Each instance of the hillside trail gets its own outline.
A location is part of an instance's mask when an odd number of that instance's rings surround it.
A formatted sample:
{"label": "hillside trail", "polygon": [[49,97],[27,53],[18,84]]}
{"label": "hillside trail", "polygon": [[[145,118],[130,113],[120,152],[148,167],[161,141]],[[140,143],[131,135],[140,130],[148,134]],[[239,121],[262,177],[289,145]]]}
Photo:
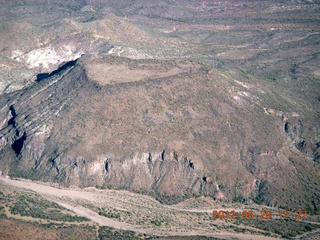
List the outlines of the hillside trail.
{"label": "hillside trail", "polygon": [[[61,199],[62,197],[79,198],[86,198],[93,193],[88,191],[82,190],[75,190],[69,189],[57,188],[42,184],[33,182],[26,180],[14,180],[3,177],[0,177],[0,180],[6,184],[16,187],[34,191],[42,196],[48,200],[56,203],[74,212],[79,216],[86,217],[101,226],[107,226],[112,227],[118,229],[129,230],[137,232],[143,234],[147,234],[153,236],[208,236],[220,238],[225,239],[234,239],[234,238],[242,240],[273,240],[278,238],[276,238],[258,235],[253,235],[241,233],[233,233],[221,231],[222,232],[208,232],[204,233],[203,231],[190,231],[186,232],[170,231],[165,232],[150,228],[145,228],[141,226],[129,224],[125,222],[116,221],[116,220],[102,216],[88,208],[82,206],[73,202],[71,203]],[[181,208],[177,208],[177,210],[191,212],[191,211],[198,212],[208,212],[209,210],[194,209],[190,210],[186,210]],[[165,207],[173,208],[175,207],[163,205]]]}

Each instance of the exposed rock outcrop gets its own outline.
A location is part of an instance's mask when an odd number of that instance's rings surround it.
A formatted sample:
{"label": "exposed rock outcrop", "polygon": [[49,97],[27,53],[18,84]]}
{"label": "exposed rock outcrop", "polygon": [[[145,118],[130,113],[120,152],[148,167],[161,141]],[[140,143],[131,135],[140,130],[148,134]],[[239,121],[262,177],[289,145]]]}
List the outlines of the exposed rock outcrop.
{"label": "exposed rock outcrop", "polygon": [[[163,201],[175,202],[187,197],[198,195],[208,195],[217,200],[231,201],[239,197],[273,205],[286,205],[279,196],[278,189],[286,189],[289,196],[293,190],[305,191],[302,186],[304,179],[300,173],[313,167],[312,161],[303,161],[304,168],[299,168],[299,158],[307,159],[303,151],[293,151],[287,143],[286,135],[291,126],[285,127],[284,131],[279,131],[283,121],[272,115],[266,115],[260,106],[239,107],[231,100],[225,99],[226,93],[234,85],[213,69],[209,70],[206,66],[185,61],[133,60],[109,56],[100,58],[96,61],[94,56],[83,56],[75,65],[59,71],[29,87],[0,97],[1,124],[0,135],[0,168],[9,175],[58,182],[70,186],[95,186],[130,190],[152,195]],[[96,81],[97,73],[92,80],[88,74],[88,66],[96,63],[100,66],[123,66],[122,81]],[[140,75],[135,82],[131,75],[141,68],[156,69],[154,77]],[[287,205],[296,206],[299,202],[299,197],[288,201]],[[308,189],[306,193],[316,198],[318,194]],[[313,179],[312,186],[316,186],[317,180]],[[130,81],[125,81],[127,75]]]}

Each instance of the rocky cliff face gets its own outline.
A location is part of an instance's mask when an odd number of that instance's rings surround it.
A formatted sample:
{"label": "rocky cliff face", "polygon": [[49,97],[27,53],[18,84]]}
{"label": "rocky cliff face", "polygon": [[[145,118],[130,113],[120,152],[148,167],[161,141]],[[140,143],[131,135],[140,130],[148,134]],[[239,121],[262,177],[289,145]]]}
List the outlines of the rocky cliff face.
{"label": "rocky cliff face", "polygon": [[[25,89],[4,95],[0,98],[1,116],[1,148],[0,152],[1,166],[9,175],[62,183],[69,186],[92,186],[125,189],[150,194],[164,201],[172,202],[195,195],[206,195],[230,202],[236,197],[243,199],[258,199],[272,205],[278,204],[278,188],[285,189],[289,195],[296,188],[304,193],[302,178],[303,169],[298,169],[292,162],[296,160],[306,169],[314,168],[317,160],[316,151],[307,155],[296,141],[291,142],[298,130],[293,130],[286,115],[293,119],[300,118],[294,114],[276,112],[271,109],[264,109],[253,102],[264,101],[270,97],[259,88],[244,94],[242,84],[237,87],[220,73],[201,64],[184,61],[129,60],[124,58],[83,56],[76,64]],[[140,75],[133,81],[131,75],[146,69],[153,69],[154,76]],[[316,139],[308,140],[309,134],[305,134],[304,140],[311,150],[317,148]],[[122,69],[122,82],[114,82],[109,76],[116,76],[120,65]],[[103,82],[104,74],[108,74],[108,82]],[[298,204],[293,198],[288,204]]]}
{"label": "rocky cliff face", "polygon": [[[120,113],[116,103],[112,98],[118,95],[122,96],[123,92],[131,91],[138,83],[145,93],[152,91],[145,88],[157,88],[162,80],[136,82],[121,86],[111,85],[102,88],[96,83],[88,80],[84,66],[79,64],[40,82],[18,93],[6,95],[2,98],[2,118],[1,142],[2,164],[6,166],[10,173],[14,175],[51,181],[58,181],[70,185],[90,186],[95,185],[130,189],[142,192],[152,193],[157,195],[180,196],[187,194],[215,193],[216,189],[215,185],[206,184],[203,173],[188,155],[180,155],[172,150],[167,150],[169,143],[155,148],[156,142],[151,143],[152,134],[145,140],[140,139],[147,133],[135,131],[134,127],[122,122],[122,118],[130,118],[141,117],[140,121],[148,121],[149,109],[141,110],[135,109],[136,113],[131,113],[129,109]],[[123,132],[119,132],[112,127],[114,125],[123,125]],[[145,152],[129,149],[133,147],[139,147],[143,144]],[[122,141],[133,137],[132,142],[122,143]],[[146,96],[141,95],[142,99],[136,99],[142,102]],[[155,124],[149,119],[151,128]],[[16,159],[13,161],[5,161],[5,159]],[[12,96],[13,101],[6,102]],[[146,127],[145,132],[152,130]],[[165,83],[172,80],[164,79]],[[140,110],[145,117],[141,116]],[[132,134],[139,136],[130,136]]]}

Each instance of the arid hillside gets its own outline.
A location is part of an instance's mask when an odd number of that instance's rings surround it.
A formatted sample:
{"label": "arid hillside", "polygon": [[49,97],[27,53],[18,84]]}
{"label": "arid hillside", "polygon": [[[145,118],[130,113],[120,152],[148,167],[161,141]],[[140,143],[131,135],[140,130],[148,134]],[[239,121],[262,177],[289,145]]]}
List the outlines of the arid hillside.
{"label": "arid hillside", "polygon": [[61,183],[66,186],[72,186],[123,189],[151,195],[166,203],[177,203],[187,198],[204,195],[219,201],[263,204],[291,209],[307,209],[311,213],[319,213],[320,185],[320,117],[319,44],[320,28],[319,3],[315,1],[162,1],[155,3],[148,1],[26,1],[2,1],[0,31],[0,120],[0,170],[9,176]]}

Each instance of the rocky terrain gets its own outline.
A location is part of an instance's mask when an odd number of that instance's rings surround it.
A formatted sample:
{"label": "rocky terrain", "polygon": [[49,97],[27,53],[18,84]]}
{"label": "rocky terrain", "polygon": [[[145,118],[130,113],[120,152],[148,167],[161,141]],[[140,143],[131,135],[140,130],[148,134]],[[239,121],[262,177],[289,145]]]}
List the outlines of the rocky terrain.
{"label": "rocky terrain", "polygon": [[72,186],[123,189],[151,195],[166,203],[177,203],[187,198],[204,195],[220,201],[263,204],[292,209],[307,209],[310,213],[319,214],[320,184],[319,168],[320,148],[319,1],[208,1],[164,0],[159,2],[141,1],[45,1],[1,1],[0,82],[0,171],[11,176],[60,183],[66,186]]}

